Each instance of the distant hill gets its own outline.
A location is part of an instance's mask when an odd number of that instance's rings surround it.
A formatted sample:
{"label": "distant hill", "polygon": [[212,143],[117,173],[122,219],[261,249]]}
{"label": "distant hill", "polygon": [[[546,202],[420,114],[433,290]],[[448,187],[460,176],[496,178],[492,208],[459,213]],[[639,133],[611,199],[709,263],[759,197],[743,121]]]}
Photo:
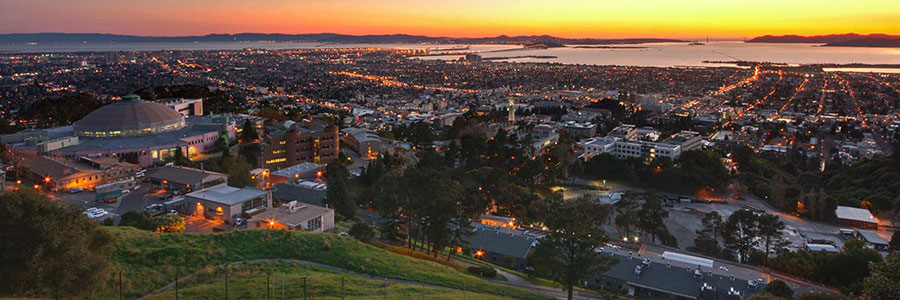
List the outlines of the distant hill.
{"label": "distant hill", "polygon": [[552,44],[633,44],[667,42],[686,42],[681,40],[649,38],[619,39],[577,39],[563,38],[544,35],[538,36],[508,36],[504,35],[493,37],[469,38],[434,37],[426,36],[401,34],[379,35],[351,35],[331,33],[301,34],[280,34],[250,33],[228,34],[211,34],[199,36],[145,36],[90,33],[17,33],[13,34],[0,34],[0,43],[11,44],[38,43],[147,43],[170,42],[251,42],[260,41],[293,42],[350,43],[419,43],[452,44],[533,44],[537,43]]}
{"label": "distant hill", "polygon": [[824,44],[824,46],[872,47],[900,47],[900,36],[896,35],[876,34],[863,35],[859,34],[850,33],[848,34],[839,34],[811,36],[789,35],[776,36],[768,35],[757,37],[747,41],[749,43],[805,43]]}

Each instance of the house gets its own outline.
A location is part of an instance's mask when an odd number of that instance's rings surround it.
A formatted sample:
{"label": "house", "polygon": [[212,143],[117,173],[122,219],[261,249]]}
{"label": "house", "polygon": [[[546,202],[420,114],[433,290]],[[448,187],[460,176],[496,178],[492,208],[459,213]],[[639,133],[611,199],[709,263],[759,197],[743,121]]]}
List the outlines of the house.
{"label": "house", "polygon": [[872,215],[870,211],[866,209],[844,206],[836,206],[835,214],[839,223],[845,225],[871,229],[877,229],[878,225],[877,219]]}
{"label": "house", "polygon": [[228,186],[225,183],[197,191],[185,195],[185,207],[187,212],[192,215],[199,217],[221,221],[227,224],[232,224],[235,218],[247,218],[252,217],[272,207],[272,199],[271,192],[249,187],[239,188]]}
{"label": "house", "polygon": [[467,237],[466,240],[476,257],[488,262],[498,265],[518,270],[524,270],[526,266],[526,258],[531,252],[537,243],[539,236],[526,231],[486,225],[476,222],[472,222],[472,235]]}
{"label": "house", "polygon": [[334,210],[319,206],[293,201],[287,203],[287,204],[276,209],[270,209],[255,215],[252,219],[248,220],[248,227],[253,228],[268,228],[298,230],[305,230],[315,232],[326,232],[334,229]]}

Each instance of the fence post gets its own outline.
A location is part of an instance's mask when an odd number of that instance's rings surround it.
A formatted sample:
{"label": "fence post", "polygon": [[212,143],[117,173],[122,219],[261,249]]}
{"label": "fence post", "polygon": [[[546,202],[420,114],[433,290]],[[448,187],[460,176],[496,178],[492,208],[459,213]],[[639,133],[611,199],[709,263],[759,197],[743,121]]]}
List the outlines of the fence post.
{"label": "fence post", "polygon": [[122,300],[123,300],[124,289],[123,282],[123,276],[122,271],[119,271],[119,299]]}
{"label": "fence post", "polygon": [[341,299],[344,300],[345,298],[345,288],[344,290],[345,284],[345,280],[343,276],[341,279]]}
{"label": "fence post", "polygon": [[384,278],[384,297],[383,299],[387,300],[387,293],[388,295],[387,289],[388,283],[387,278]]}
{"label": "fence post", "polygon": [[179,294],[178,287],[179,289],[178,282],[178,269],[176,266],[175,275],[175,299],[178,300],[179,298]]}
{"label": "fence post", "polygon": [[304,277],[303,282],[303,299],[306,300],[307,300],[307,277]]}
{"label": "fence post", "polygon": [[226,263],[224,271],[225,273],[225,300],[227,300],[229,299],[228,286],[229,281],[228,272],[228,266]]}
{"label": "fence post", "polygon": [[282,300],[285,300],[285,274],[286,273],[282,272]]}
{"label": "fence post", "polygon": [[270,286],[270,275],[268,271],[266,271],[266,293],[267,291],[266,298],[268,300],[270,300],[271,295],[270,294],[271,291]]}

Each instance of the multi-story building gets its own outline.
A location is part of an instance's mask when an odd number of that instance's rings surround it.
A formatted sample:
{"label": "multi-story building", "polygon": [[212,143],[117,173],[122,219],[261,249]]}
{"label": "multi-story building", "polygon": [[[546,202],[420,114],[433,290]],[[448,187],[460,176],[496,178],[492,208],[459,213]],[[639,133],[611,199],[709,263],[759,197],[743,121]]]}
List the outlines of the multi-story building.
{"label": "multi-story building", "polygon": [[69,159],[57,157],[41,156],[36,156],[22,159],[21,164],[27,168],[28,172],[27,177],[34,182],[39,183],[46,188],[53,191],[73,188],[92,189],[96,186],[128,178],[134,175],[138,168],[137,165],[119,161],[115,158],[105,157],[82,157],[78,159]]}
{"label": "multi-story building", "polygon": [[325,164],[329,163],[336,159],[340,149],[339,128],[333,125],[329,125],[317,120],[305,120],[299,123],[291,121],[287,121],[281,124],[267,128],[266,143],[264,144],[263,167],[274,170],[296,165],[303,162],[311,162]]}

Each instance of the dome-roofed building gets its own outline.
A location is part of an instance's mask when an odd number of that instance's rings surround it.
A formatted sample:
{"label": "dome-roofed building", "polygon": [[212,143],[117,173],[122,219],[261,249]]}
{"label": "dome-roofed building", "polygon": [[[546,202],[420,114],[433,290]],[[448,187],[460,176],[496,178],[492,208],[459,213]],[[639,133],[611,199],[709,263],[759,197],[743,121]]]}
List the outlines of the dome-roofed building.
{"label": "dome-roofed building", "polygon": [[137,95],[125,96],[122,101],[106,105],[90,113],[80,120],[74,123],[74,130],[76,135],[84,137],[124,137],[149,135],[178,130],[186,126],[184,116],[166,105],[141,100]]}
{"label": "dome-roofed building", "polygon": [[0,135],[0,143],[6,144],[20,157],[32,157],[40,155],[76,159],[83,157],[113,157],[145,167],[171,161],[176,153],[180,152],[189,158],[194,158],[200,154],[215,151],[217,139],[233,140],[235,132],[235,121],[231,119],[231,115],[193,115],[187,118],[174,109],[163,104],[141,100],[136,96],[125,96],[123,100],[106,105],[92,112],[70,126],[24,131],[16,134]]}

